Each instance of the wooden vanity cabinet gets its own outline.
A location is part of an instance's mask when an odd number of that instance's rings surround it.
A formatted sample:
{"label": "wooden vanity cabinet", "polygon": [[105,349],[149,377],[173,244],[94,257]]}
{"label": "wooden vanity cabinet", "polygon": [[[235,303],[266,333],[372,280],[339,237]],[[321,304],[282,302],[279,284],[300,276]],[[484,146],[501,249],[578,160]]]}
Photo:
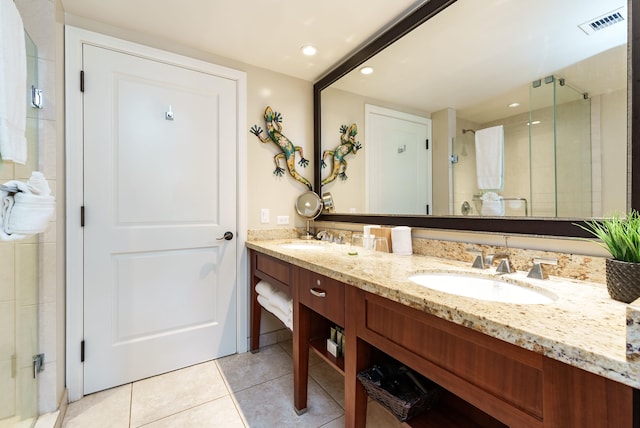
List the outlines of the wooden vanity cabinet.
{"label": "wooden vanity cabinet", "polygon": [[[428,413],[406,424],[413,427],[479,426],[484,427],[504,426],[517,427],[583,427],[606,428],[634,427],[633,412],[634,389],[621,384],[543,356],[473,330],[473,325],[461,326],[423,312],[349,286],[347,290],[347,347],[369,355],[372,346],[397,359],[443,387],[449,392],[482,411],[463,424],[445,425],[440,419],[448,413],[457,414],[463,411],[455,402],[451,408]],[[354,378],[356,372],[367,367],[370,362],[347,351],[345,363],[346,390],[358,401],[363,389]],[[364,427],[364,414],[362,409],[346,409],[347,427]],[[355,329],[356,337],[348,341]]]}
{"label": "wooden vanity cabinet", "polygon": [[260,326],[262,308],[257,299],[257,293],[254,288],[258,282],[263,280],[269,283],[279,290],[289,295],[293,295],[290,287],[291,279],[291,272],[292,266],[288,263],[276,258],[254,251],[249,251],[250,263],[250,352],[255,353],[259,348]]}
{"label": "wooden vanity cabinet", "polygon": [[344,375],[344,357],[335,357],[327,351],[326,343],[331,327],[336,326],[344,327],[345,313],[345,285],[338,281],[305,269],[294,267],[292,274],[294,309],[293,359],[294,363],[294,405],[296,412],[303,413],[307,406],[307,394],[309,350],[313,351]]}
{"label": "wooden vanity cabinet", "polygon": [[[299,414],[306,411],[309,349],[313,350],[345,376],[345,427],[364,428],[366,423],[367,393],[357,379],[357,373],[370,367],[376,353],[382,352],[400,361],[445,389],[441,400],[432,410],[405,423],[406,427],[438,428],[463,427],[501,428],[505,427],[604,428],[640,428],[640,394],[638,390],[489,336],[476,330],[472,324],[463,326],[351,286],[258,252],[251,250],[251,351],[258,350],[261,311],[255,290],[258,281],[265,280],[293,297],[294,407]],[[344,358],[335,358],[326,351],[326,339],[333,324],[344,327],[346,341]]]}

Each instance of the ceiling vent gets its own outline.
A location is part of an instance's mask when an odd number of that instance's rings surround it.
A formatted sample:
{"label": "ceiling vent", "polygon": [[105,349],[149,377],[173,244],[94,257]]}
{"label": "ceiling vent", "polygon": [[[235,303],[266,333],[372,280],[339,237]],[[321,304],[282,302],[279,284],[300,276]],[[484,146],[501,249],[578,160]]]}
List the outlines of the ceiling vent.
{"label": "ceiling vent", "polygon": [[626,8],[622,7],[613,11],[600,16],[586,22],[580,25],[578,27],[588,35],[590,35],[596,32],[604,29],[617,23],[625,21],[625,9]]}

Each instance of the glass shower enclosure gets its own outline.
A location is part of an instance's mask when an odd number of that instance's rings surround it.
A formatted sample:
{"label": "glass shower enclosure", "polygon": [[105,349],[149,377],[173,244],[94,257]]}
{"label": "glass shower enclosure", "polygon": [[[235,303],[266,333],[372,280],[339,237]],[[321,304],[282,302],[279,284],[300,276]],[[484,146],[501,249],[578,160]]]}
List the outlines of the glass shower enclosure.
{"label": "glass shower enclosure", "polygon": [[[35,425],[38,414],[38,384],[37,373],[39,333],[38,326],[40,252],[39,237],[35,236],[21,241],[0,241],[0,428],[31,427]],[[26,181],[33,170],[38,170],[38,111],[28,105],[27,110],[26,134],[28,145],[28,157],[27,166],[6,162],[0,163],[0,184],[10,180]],[[37,86],[37,54],[35,45],[29,36],[25,34],[27,55],[27,86],[25,96],[31,93],[31,85]]]}
{"label": "glass shower enclosure", "polygon": [[592,159],[593,155],[591,113],[591,100],[588,95],[569,85],[564,79],[550,76],[530,83],[528,112],[481,124],[466,124],[462,119],[457,136],[453,139],[451,148],[453,202],[451,209],[453,215],[481,215],[482,191],[478,190],[476,179],[475,130],[502,125],[504,130],[504,188],[499,192],[503,200],[505,216],[568,217],[591,217],[593,212]]}

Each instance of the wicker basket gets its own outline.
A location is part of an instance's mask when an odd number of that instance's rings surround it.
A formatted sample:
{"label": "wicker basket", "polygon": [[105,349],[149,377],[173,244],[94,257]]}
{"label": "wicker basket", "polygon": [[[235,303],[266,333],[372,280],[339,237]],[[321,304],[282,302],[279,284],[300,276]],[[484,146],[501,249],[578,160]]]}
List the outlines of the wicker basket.
{"label": "wicker basket", "polygon": [[631,303],[640,297],[640,263],[633,263],[610,259],[606,259],[606,282],[609,295],[614,299],[626,303]]}
{"label": "wicker basket", "polygon": [[415,398],[407,401],[394,395],[371,380],[367,374],[369,370],[357,373],[357,378],[362,384],[371,398],[377,401],[393,413],[399,421],[404,422],[423,412],[430,410],[439,399],[441,390],[438,386],[432,383],[428,383],[426,392],[416,389]]}

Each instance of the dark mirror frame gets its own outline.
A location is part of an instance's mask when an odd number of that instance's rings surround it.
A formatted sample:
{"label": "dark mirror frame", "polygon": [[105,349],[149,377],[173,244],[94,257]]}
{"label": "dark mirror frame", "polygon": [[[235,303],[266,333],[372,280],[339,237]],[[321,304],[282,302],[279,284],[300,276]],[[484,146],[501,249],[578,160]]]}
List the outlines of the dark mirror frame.
{"label": "dark mirror frame", "polygon": [[[323,214],[316,220],[324,221],[390,225],[403,225],[418,228],[446,229],[453,230],[552,236],[581,237],[592,237],[586,232],[574,223],[584,224],[584,219],[518,218],[493,218],[454,216],[360,215],[356,214]],[[457,0],[430,0],[411,13],[336,67],[314,84],[313,94],[314,110],[314,152],[316,163],[314,174],[314,188],[321,195],[321,162],[322,156],[321,133],[321,91],[387,47],[455,2]],[[640,8],[633,8],[633,2],[629,0],[627,23],[629,27],[628,49],[632,52],[627,66],[631,74],[628,85],[628,98],[631,102],[630,121],[628,125],[628,199],[627,208],[640,210],[640,53],[633,47],[640,46]],[[633,175],[636,165],[638,173]]]}

